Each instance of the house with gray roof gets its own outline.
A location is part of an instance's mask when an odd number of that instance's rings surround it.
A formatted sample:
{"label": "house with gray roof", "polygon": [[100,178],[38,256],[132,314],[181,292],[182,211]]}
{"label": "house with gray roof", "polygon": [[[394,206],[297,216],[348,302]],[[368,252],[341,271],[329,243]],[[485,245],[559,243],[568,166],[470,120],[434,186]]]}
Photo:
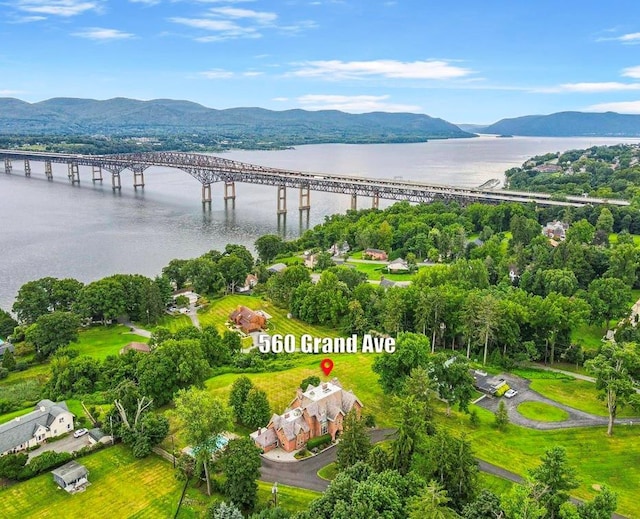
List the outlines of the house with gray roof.
{"label": "house with gray roof", "polygon": [[344,390],[337,379],[333,378],[330,382],[322,383],[316,387],[309,385],[304,393],[299,387],[296,396],[282,415],[274,414],[266,427],[253,432],[250,436],[257,446],[265,452],[279,447],[288,452],[303,448],[309,439],[327,434],[334,440],[342,431],[342,422],[347,413],[354,409],[359,418],[362,404],[353,392]]}
{"label": "house with gray roof", "polygon": [[58,485],[69,493],[73,493],[84,490],[89,484],[88,478],[89,472],[84,466],[75,461],[71,461],[50,472],[53,474],[54,480]]}
{"label": "house with gray roof", "polygon": [[32,412],[15,418],[4,424],[0,425],[0,456],[5,454],[18,452],[43,443],[48,439],[70,432],[74,429],[74,415],[69,411],[65,402],[55,403],[46,399],[40,401]]}

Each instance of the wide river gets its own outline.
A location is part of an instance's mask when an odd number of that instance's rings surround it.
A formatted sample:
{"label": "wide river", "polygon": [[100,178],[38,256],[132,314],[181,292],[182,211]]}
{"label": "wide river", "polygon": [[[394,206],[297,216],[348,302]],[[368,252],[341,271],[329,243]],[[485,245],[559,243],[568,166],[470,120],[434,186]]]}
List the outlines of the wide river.
{"label": "wide river", "polygon": [[[297,236],[307,225],[299,220],[297,190],[289,190],[288,199],[289,214],[285,226],[279,228],[276,213],[276,191],[274,187],[238,184],[235,208],[226,209],[222,197],[223,185],[214,185],[212,210],[204,212],[200,202],[200,183],[181,171],[161,168],[146,170],[144,190],[132,188],[132,172],[123,172],[122,191],[114,194],[107,172],[103,184],[92,184],[90,170],[81,168],[81,186],[69,186],[64,165],[54,165],[54,182],[46,181],[43,163],[33,163],[31,178],[24,177],[21,163],[15,161],[12,175],[7,175],[0,169],[0,308],[9,309],[20,286],[26,281],[46,276],[71,277],[87,282],[115,273],[139,273],[154,277],[173,258],[191,258],[211,249],[223,249],[226,243],[239,243],[251,247],[257,237],[267,233],[284,232],[288,238]],[[268,166],[305,171],[357,175],[380,178],[397,178],[463,186],[477,186],[490,179],[503,179],[504,170],[519,165],[533,155],[599,145],[639,141],[611,138],[507,138],[481,137],[412,144],[365,145],[310,145],[282,151],[235,151],[224,154],[227,158]],[[348,195],[312,192],[310,225],[320,223],[326,215],[345,211],[351,203]],[[371,199],[358,199],[359,207],[370,207]]]}

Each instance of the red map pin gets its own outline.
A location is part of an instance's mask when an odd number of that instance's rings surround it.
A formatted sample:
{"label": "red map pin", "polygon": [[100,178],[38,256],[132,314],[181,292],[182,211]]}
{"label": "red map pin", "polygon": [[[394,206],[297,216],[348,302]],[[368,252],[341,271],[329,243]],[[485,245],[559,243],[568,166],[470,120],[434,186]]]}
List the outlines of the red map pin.
{"label": "red map pin", "polygon": [[329,360],[328,358],[321,361],[320,366],[325,375],[328,376],[331,372],[334,366],[334,362],[330,359]]}

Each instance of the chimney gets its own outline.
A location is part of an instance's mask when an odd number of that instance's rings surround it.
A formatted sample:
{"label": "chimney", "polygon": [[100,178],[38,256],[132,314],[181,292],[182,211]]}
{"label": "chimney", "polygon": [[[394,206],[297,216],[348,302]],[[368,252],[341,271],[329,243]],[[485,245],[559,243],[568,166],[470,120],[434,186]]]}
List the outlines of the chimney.
{"label": "chimney", "polygon": [[301,401],[303,397],[303,392],[301,388],[299,386],[296,391],[296,395],[299,400]]}

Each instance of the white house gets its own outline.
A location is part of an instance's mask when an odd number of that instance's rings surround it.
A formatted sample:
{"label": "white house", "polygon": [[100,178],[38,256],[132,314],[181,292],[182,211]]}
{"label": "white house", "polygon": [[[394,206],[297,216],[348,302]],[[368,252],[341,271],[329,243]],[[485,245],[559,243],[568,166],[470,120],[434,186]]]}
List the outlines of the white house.
{"label": "white house", "polygon": [[21,451],[45,442],[47,439],[56,437],[74,430],[74,415],[69,411],[65,402],[55,403],[49,400],[41,400],[37,405],[34,411],[18,417],[0,426],[0,455]]}

